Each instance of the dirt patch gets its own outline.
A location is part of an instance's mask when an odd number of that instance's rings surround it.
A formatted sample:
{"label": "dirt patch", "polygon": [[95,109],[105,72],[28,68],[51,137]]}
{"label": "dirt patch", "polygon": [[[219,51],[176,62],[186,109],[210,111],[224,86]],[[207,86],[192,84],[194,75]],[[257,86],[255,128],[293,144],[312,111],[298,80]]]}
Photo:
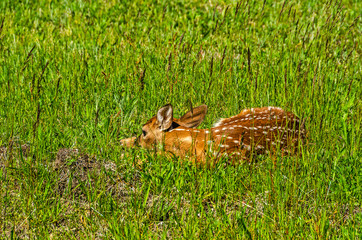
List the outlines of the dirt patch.
{"label": "dirt patch", "polygon": [[[81,153],[78,149],[60,149],[57,153],[56,160],[54,161],[53,166],[54,170],[60,170],[64,169],[71,170],[81,170],[94,169],[99,167],[99,163],[96,162],[96,157],[94,156],[89,156],[89,155],[85,153]],[[82,171],[78,176],[84,177],[84,173],[87,173]]]}
{"label": "dirt patch", "polygon": [[86,153],[82,153],[77,149],[60,149],[57,153],[55,161],[53,163],[53,170],[59,173],[59,177],[57,181],[57,190],[60,195],[64,195],[64,193],[68,192],[78,196],[82,195],[82,187],[88,187],[92,182],[95,175],[99,174],[100,164],[96,160],[96,156],[90,156]]}
{"label": "dirt patch", "polygon": [[53,163],[53,170],[58,172],[57,189],[58,194],[62,195],[69,194],[73,197],[78,197],[81,199],[85,197],[93,185],[93,188],[96,183],[101,183],[102,187],[94,187],[99,191],[103,190],[106,194],[110,194],[113,196],[117,195],[117,197],[125,197],[129,195],[129,186],[122,179],[121,175],[117,170],[116,164],[112,162],[99,160],[96,156],[82,152],[78,149],[60,149],[57,153],[55,161]]}

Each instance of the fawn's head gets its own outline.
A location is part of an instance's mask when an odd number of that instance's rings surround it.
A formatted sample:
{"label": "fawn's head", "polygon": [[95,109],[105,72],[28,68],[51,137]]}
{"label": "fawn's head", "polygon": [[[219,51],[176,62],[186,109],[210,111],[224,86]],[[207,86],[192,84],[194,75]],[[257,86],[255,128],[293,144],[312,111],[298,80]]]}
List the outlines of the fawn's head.
{"label": "fawn's head", "polygon": [[194,128],[200,125],[204,119],[206,115],[207,111],[207,105],[202,105],[194,108],[188,112],[178,119],[173,118],[173,109],[171,105],[167,104],[159,109],[156,115],[150,119],[143,125],[142,130],[142,134],[137,137],[130,138],[121,140],[121,145],[131,147],[135,145],[139,145],[144,148],[152,148],[158,144],[163,142],[165,134],[166,133],[180,126],[188,128]]}

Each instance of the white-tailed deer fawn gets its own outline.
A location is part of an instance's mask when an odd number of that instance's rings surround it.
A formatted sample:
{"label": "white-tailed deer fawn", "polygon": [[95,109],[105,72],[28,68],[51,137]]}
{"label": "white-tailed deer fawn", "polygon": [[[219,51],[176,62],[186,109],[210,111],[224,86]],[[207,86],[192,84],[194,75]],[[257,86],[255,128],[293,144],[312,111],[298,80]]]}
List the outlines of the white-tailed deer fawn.
{"label": "white-tailed deer fawn", "polygon": [[277,107],[268,107],[245,109],[238,114],[232,117],[222,119],[210,129],[194,129],[204,120],[207,110],[207,105],[202,105],[193,109],[179,119],[173,119],[173,110],[171,105],[166,105],[158,110],[157,115],[153,117],[144,124],[142,128],[142,133],[139,137],[135,137],[121,140],[121,144],[128,147],[139,145],[142,147],[151,149],[158,148],[178,156],[185,156],[196,157],[195,160],[199,162],[205,162],[208,156],[213,159],[226,155],[233,158],[246,159],[252,155],[267,154],[274,154],[279,150],[281,154],[292,154],[296,152],[299,142],[303,141],[305,137],[305,131],[298,117],[292,113]]}

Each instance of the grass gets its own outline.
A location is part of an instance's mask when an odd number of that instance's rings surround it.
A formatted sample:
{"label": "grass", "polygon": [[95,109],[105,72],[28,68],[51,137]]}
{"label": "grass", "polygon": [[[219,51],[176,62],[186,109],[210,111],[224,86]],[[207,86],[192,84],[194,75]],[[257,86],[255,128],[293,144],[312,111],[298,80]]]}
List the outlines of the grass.
{"label": "grass", "polygon": [[[114,1],[5,1],[0,2],[0,172],[0,238],[98,238],[122,239],[126,238],[245,239],[333,238],[359,239],[361,235],[362,199],[361,127],[362,123],[361,2],[356,1],[128,1],[121,3]],[[206,103],[210,110],[201,128],[210,127],[218,118],[236,115],[242,108],[274,105],[292,111],[305,120],[308,131],[308,144],[301,157],[280,158],[275,166],[269,158],[253,163],[242,163],[237,166],[225,166],[222,162],[212,169],[200,168],[178,158],[171,159],[140,149],[124,150],[119,145],[119,139],[140,133],[140,126],[167,102],[173,104],[177,117],[188,110],[191,102],[193,106]]]}

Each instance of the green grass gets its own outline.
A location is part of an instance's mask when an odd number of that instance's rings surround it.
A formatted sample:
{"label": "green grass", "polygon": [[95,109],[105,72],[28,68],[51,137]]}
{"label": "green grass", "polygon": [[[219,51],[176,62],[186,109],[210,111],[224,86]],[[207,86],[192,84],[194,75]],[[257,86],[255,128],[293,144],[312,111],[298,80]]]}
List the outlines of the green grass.
{"label": "green grass", "polygon": [[[273,238],[278,239],[334,238],[359,239],[362,234],[362,153],[361,149],[362,101],[362,57],[362,3],[357,1],[128,1],[121,3],[114,1],[4,1],[0,2],[0,193],[0,238],[91,238],[130,239],[134,238],[217,239]],[[123,150],[119,144],[119,139],[140,133],[140,126],[167,102],[173,104],[177,118],[189,109],[191,101],[193,106],[208,104],[209,112],[201,128],[210,127],[219,118],[235,115],[244,108],[273,105],[292,111],[305,120],[309,141],[301,156],[279,159],[275,166],[269,157],[250,164],[245,162],[237,166],[226,166],[222,162],[212,169],[198,167],[176,158],[171,159],[141,149]]]}

